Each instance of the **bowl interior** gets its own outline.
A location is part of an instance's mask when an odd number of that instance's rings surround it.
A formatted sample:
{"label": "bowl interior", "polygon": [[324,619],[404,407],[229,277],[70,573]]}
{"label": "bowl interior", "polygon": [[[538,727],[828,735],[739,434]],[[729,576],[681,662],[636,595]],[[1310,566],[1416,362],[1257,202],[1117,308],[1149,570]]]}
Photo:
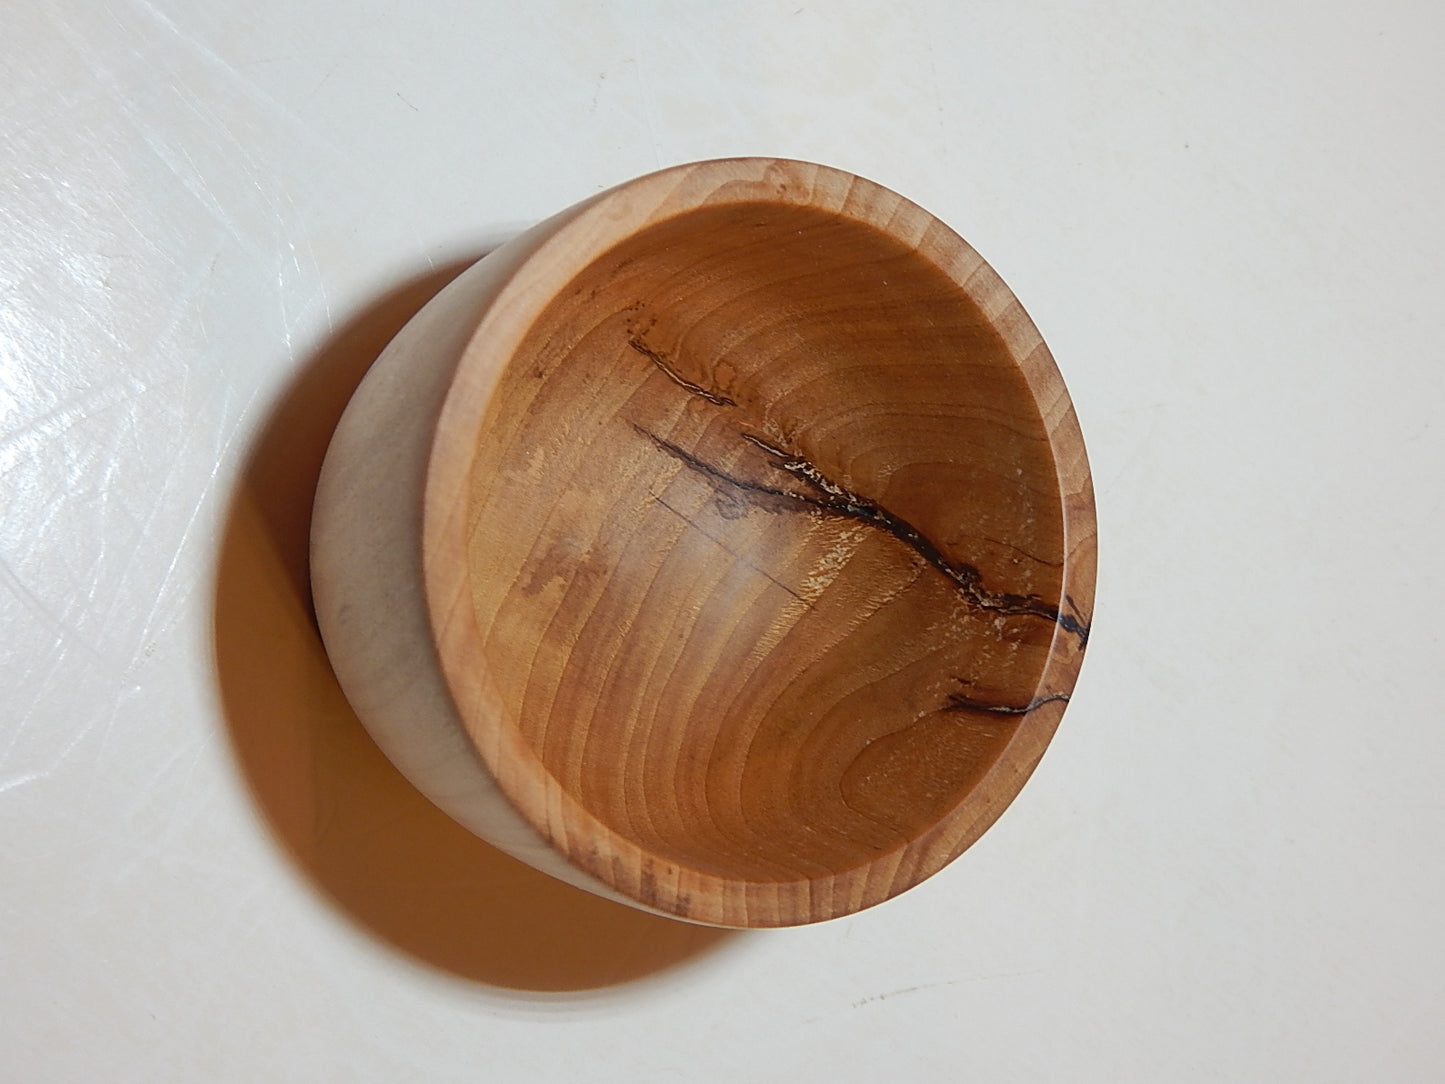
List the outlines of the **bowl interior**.
{"label": "bowl interior", "polygon": [[664,863],[740,882],[790,882],[855,869],[914,840],[961,803],[987,773],[1033,707],[1059,620],[1065,561],[1063,509],[1053,451],[1039,407],[997,325],[960,284],[916,248],[859,219],[795,203],[753,200],[694,208],[637,232],[578,272],[532,325],[490,397],[470,478],[469,582],[487,667],[513,726],[554,780],[606,828]]}

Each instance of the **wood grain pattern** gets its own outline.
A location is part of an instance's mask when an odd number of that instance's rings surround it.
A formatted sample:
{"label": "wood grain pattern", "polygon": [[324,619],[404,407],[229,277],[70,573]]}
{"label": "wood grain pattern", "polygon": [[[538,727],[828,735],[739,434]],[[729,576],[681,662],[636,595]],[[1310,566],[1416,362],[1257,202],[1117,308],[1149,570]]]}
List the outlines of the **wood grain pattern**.
{"label": "wood grain pattern", "polygon": [[[464,735],[485,802],[454,777],[439,794],[424,765],[408,772],[436,800],[485,835],[504,795],[506,833],[527,835],[523,857],[595,890],[692,921],[731,926],[781,926],[850,914],[916,884],[960,853],[1001,813],[1039,759],[1065,707],[1088,639],[1094,576],[1092,492],[1081,437],[1065,388],[1042,340],[1013,295],[968,245],[928,214],[890,191],[842,172],[790,161],[747,159],[679,166],[603,194],[524,236],[447,327],[467,326],[467,344],[438,351],[406,482],[385,500],[411,502],[402,559],[366,572],[426,598],[420,645],[414,612],[407,656],[432,669],[429,723],[379,723],[383,745],[441,746],[417,727]],[[339,512],[318,529],[317,559],[341,595],[357,572],[320,552],[366,517]],[[375,417],[332,452],[386,470],[366,439],[379,433]],[[433,335],[418,335],[405,371],[414,382]],[[347,504],[324,483],[317,507]],[[374,662],[351,677],[373,684]],[[382,649],[397,663],[402,638]]]}

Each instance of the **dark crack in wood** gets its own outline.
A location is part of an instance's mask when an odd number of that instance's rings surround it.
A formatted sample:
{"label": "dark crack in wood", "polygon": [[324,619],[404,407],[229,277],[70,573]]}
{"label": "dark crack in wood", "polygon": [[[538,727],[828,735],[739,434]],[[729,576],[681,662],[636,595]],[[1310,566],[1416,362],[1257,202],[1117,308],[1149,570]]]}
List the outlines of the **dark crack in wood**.
{"label": "dark crack in wood", "polygon": [[[1004,614],[1041,617],[1053,621],[1062,629],[1078,636],[1081,647],[1087,643],[1088,627],[1073,616],[1052,609],[1037,598],[989,592],[981,586],[981,573],[971,565],[952,563],[911,524],[828,479],[811,464],[749,434],[742,434],[748,441],[783,461],[782,469],[814,486],[823,496],[816,496],[735,477],[637,424],[632,427],[670,457],[712,481],[743,491],[775,510],[795,510],[799,507],[869,523],[889,532],[950,579],[976,608]],[[1070,697],[1065,693],[1036,697],[1023,705],[1001,704],[954,692],[948,696],[945,710],[1008,717],[1024,717],[1048,703],[1069,703]],[[1077,608],[1072,597],[1065,596],[1070,607]]]}
{"label": "dark crack in wood", "polygon": [[801,505],[818,511],[871,524],[889,532],[956,584],[963,596],[978,609],[1007,616],[1031,616],[1046,620],[1078,638],[1081,648],[1087,644],[1089,627],[1072,614],[1065,614],[1035,596],[992,592],[983,587],[981,571],[969,564],[950,562],[927,537],[899,516],[829,480],[810,463],[750,434],[742,434],[746,440],[778,459],[780,468],[814,486],[823,496],[815,496],[734,477],[640,426],[633,426],[660,449],[698,473],[739,490],[788,505]]}
{"label": "dark crack in wood", "polygon": [[664,354],[650,347],[634,334],[626,341],[632,349],[650,360],[654,366],[671,380],[692,394],[700,397],[715,405],[722,406],[736,406],[735,400],[688,380],[670,365]]}
{"label": "dark crack in wood", "polygon": [[1001,716],[1026,716],[1044,705],[1055,702],[1068,703],[1070,698],[1067,694],[1057,694],[1035,698],[1024,706],[999,704],[973,698],[960,693],[950,694],[946,710],[962,712],[973,712]]}
{"label": "dark crack in wood", "polygon": [[801,504],[825,513],[840,514],[837,509],[809,495],[752,482],[729,475],[675,444],[653,433],[641,426],[634,424],[633,428],[665,453],[693,471],[722,484],[768,500],[767,504],[775,511],[794,510]]}
{"label": "dark crack in wood", "polygon": [[861,496],[830,480],[810,462],[751,434],[743,433],[745,439],[771,456],[779,468],[805,481],[824,496],[809,503],[882,528],[907,545],[955,583],[963,594],[976,608],[1009,616],[1033,616],[1049,621],[1078,638],[1081,647],[1087,644],[1089,627],[1072,614],[1067,614],[1037,597],[989,591],[984,585],[982,574],[975,566],[950,560],[925,536],[912,525],[871,500]]}

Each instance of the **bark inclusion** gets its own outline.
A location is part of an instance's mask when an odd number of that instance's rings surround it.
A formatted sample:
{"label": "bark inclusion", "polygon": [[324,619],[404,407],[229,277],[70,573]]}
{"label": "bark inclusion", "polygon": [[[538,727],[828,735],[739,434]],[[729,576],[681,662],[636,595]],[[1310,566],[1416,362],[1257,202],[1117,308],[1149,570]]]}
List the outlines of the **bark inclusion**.
{"label": "bark inclusion", "polygon": [[[1076,638],[1080,651],[1086,647],[1091,627],[1075,613],[1067,613],[1038,597],[991,591],[984,584],[981,571],[971,564],[950,560],[934,543],[909,522],[873,501],[835,482],[804,457],[740,429],[740,437],[766,454],[778,469],[808,485],[812,494],[735,476],[651,431],[634,424],[634,428],[664,453],[713,484],[741,494],[752,503],[776,511],[810,511],[855,520],[889,533],[949,580],[973,609],[1007,616],[1030,617],[1048,621]],[[1050,703],[1070,701],[1067,692],[1036,697],[1024,705],[999,704],[958,693],[949,695],[945,710],[999,717],[1023,717]],[[626,340],[629,347],[646,358],[674,384],[716,406],[736,407],[736,400],[684,378],[663,353],[648,345],[635,333]],[[1064,596],[1072,609],[1073,599]]]}

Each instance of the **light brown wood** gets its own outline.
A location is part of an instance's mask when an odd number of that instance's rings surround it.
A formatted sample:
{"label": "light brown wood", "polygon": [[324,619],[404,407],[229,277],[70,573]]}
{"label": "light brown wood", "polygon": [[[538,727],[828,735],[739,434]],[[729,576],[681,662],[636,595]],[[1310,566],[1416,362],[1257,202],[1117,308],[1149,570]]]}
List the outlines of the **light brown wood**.
{"label": "light brown wood", "polygon": [[743,159],[682,166],[623,185],[542,224],[468,273],[409,325],[368,380],[338,431],[318,498],[313,559],[321,624],[344,687],[382,746],[443,809],[518,855],[589,889],[695,922],[743,927],[797,924],[854,912],[915,885],[958,855],[998,817],[1037,763],[1065,708],[1088,638],[1094,582],[1094,506],[1082,440],[1069,397],[1042,339],[1008,288],[957,234],[895,193],[837,170],[783,160]]}

